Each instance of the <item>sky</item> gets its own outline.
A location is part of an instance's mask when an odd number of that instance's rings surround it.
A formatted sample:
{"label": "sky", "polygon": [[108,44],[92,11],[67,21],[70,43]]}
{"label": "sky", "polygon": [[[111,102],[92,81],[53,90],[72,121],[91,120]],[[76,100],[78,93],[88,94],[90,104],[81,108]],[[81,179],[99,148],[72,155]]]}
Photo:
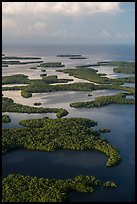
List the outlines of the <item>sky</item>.
{"label": "sky", "polygon": [[129,43],[135,43],[135,2],[2,2],[2,43],[14,43],[47,44],[45,43],[52,44],[98,44]]}

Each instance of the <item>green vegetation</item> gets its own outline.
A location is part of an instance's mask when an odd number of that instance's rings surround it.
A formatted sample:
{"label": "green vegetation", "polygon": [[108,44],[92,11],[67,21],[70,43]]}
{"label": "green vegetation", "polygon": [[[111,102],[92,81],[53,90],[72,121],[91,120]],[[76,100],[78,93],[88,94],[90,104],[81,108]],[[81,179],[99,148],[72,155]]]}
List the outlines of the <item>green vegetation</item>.
{"label": "green vegetation", "polygon": [[[28,86],[24,87],[22,87],[22,90],[25,90],[26,92],[33,93],[43,93],[47,92],[62,91],[66,90],[71,91],[90,91],[97,90],[112,89],[116,90],[118,89],[127,91],[134,95],[135,92],[135,88],[133,87],[127,87],[115,85],[95,85],[91,83],[79,83],[67,84],[59,85],[61,84],[55,85],[54,86],[47,84],[50,83],[63,83],[67,82],[68,79],[57,79],[57,82],[54,78],[52,81],[49,81],[49,78],[43,77],[42,80],[35,80],[31,81],[31,82]],[[3,90],[7,90],[9,89],[7,87],[4,87]],[[13,89],[9,88],[11,90]],[[48,80],[48,83],[47,82]],[[5,88],[7,89],[4,89]]]}
{"label": "green vegetation", "polygon": [[88,64],[84,65],[79,65],[74,68],[87,68],[93,66],[100,66],[97,64]]}
{"label": "green vegetation", "polygon": [[130,62],[120,61],[116,62],[118,61],[111,61],[106,65],[117,66],[119,67],[113,69],[113,71],[117,73],[121,73],[134,74],[135,72],[135,62]]}
{"label": "green vegetation", "polygon": [[[21,90],[25,87],[23,86],[14,86],[12,87],[2,87],[2,91],[16,90]],[[26,85],[27,87],[27,84]]]}
{"label": "green vegetation", "polygon": [[46,70],[45,69],[41,69],[41,72],[46,72]]}
{"label": "green vegetation", "polygon": [[7,123],[11,122],[11,120],[9,116],[7,115],[2,115],[2,121],[3,123]]}
{"label": "green vegetation", "polygon": [[106,181],[108,182],[103,183],[103,186],[108,188],[112,187],[110,188],[116,188],[118,186],[114,183],[116,182]]}
{"label": "green vegetation", "polygon": [[59,72],[67,73],[71,76],[73,76],[77,78],[83,79],[93,82],[101,84],[107,84],[118,85],[122,85],[124,83],[134,83],[135,81],[135,77],[119,78],[115,79],[111,79],[105,76],[106,74],[97,73],[98,71],[94,69],[85,67],[83,67],[84,65],[82,67],[78,66],[77,67],[76,69],[72,69],[56,70],[57,71],[61,71]]}
{"label": "green vegetation", "polygon": [[2,66],[5,65],[17,65],[28,64],[37,63],[41,63],[44,61],[41,60],[37,61],[23,62],[18,61],[20,60],[15,60],[9,61],[11,60],[8,61],[2,60]]}
{"label": "green vegetation", "polygon": [[48,75],[45,73],[44,74],[40,74],[41,77],[46,76]]}
{"label": "green vegetation", "polygon": [[56,116],[58,118],[61,118],[67,115],[68,115],[68,111],[64,109],[60,108],[62,109],[58,109],[58,113],[57,111]]}
{"label": "green vegetation", "polygon": [[69,150],[97,150],[102,152],[108,156],[108,159],[106,165],[108,167],[117,165],[121,159],[121,158],[117,149],[109,144],[109,142],[104,138],[100,136],[98,132],[93,130],[91,127],[97,125],[97,122],[88,119],[80,118],[72,118],[50,119],[42,118],[44,119],[23,120],[18,123],[22,125],[27,127],[21,128],[3,129],[2,132],[3,141],[2,139],[3,149],[3,153],[14,150],[18,148],[24,148],[36,150],[51,151],[55,151],[60,149]]}
{"label": "green vegetation", "polygon": [[[65,90],[78,91],[88,91],[95,90],[96,88],[94,84],[86,83],[76,83],[72,84],[54,85],[55,86],[49,85],[50,84],[46,83],[47,79],[49,82],[49,78],[44,77],[43,80],[32,81],[28,86],[23,88],[24,89],[29,92],[34,93],[42,93],[46,92],[61,91]],[[52,78],[55,83],[58,83],[62,81],[66,80],[68,79],[59,79],[57,80]],[[51,84],[51,81],[50,82]]]}
{"label": "green vegetation", "polygon": [[35,102],[34,105],[36,106],[40,106],[42,104],[39,102]]}
{"label": "green vegetation", "polygon": [[41,67],[63,67],[66,66],[61,64],[63,63],[59,62],[48,62],[46,63],[42,63],[38,66]]}
{"label": "green vegetation", "polygon": [[131,74],[135,74],[135,67],[129,67],[125,68],[126,67],[122,68],[114,68],[113,71],[117,73],[122,73]]}
{"label": "green vegetation", "polygon": [[71,107],[78,108],[86,108],[84,107],[88,108],[95,107],[100,107],[110,104],[134,104],[135,102],[135,100],[133,99],[129,99],[125,97],[129,94],[125,93],[121,93],[119,94],[118,94],[110,96],[101,96],[94,98],[96,99],[92,101],[80,102],[75,102],[70,104]]}
{"label": "green vegetation", "polygon": [[[73,81],[73,79],[58,79],[58,78],[56,75],[48,76],[45,77],[44,75],[46,74],[43,74],[44,77],[42,77],[42,81],[44,81],[44,83],[49,83],[47,84],[54,83],[67,83],[69,81]],[[37,81],[36,82],[37,84]]]}
{"label": "green vegetation", "polygon": [[110,131],[110,129],[104,128],[103,128],[98,131],[101,133],[109,133]]}
{"label": "green vegetation", "polygon": [[8,84],[24,84],[22,83],[27,84],[31,81],[29,80],[27,75],[20,74],[16,74],[16,75],[7,76],[3,76],[2,79],[2,83],[3,85]]}
{"label": "green vegetation", "polygon": [[28,176],[24,176],[20,174],[11,174],[2,180],[2,202],[69,202],[69,198],[68,193],[73,190],[83,193],[92,193],[95,189],[96,187],[101,185],[101,184],[100,180],[99,180],[95,178],[97,177],[85,175],[87,176],[78,175],[71,179],[66,179],[64,180],[60,179],[56,179],[40,178]]}
{"label": "green vegetation", "polygon": [[[113,90],[123,90],[129,92],[129,93],[134,95],[135,93],[135,88],[133,87],[129,87],[114,85],[103,85],[105,84],[99,85],[95,85],[91,83],[79,83],[67,84],[59,85],[61,84],[55,85],[53,86],[47,83],[47,79],[45,81],[45,77],[43,77],[42,80],[30,80],[30,84],[27,86],[22,86],[6,87],[2,87],[3,92],[4,91],[11,90],[22,90],[21,93],[22,97],[23,96],[22,91],[28,92],[28,97],[30,94],[31,93],[43,93],[47,92],[62,91],[66,90],[69,91],[85,91],[102,90],[106,89]],[[63,83],[67,82],[68,79],[57,79],[57,82],[56,82],[55,79],[52,81],[50,81],[48,80],[50,83],[52,82],[54,81],[54,83],[60,83],[62,82]]]}
{"label": "green vegetation", "polygon": [[37,107],[33,107],[29,106],[16,103],[11,99],[6,97],[2,97],[2,112],[11,112],[26,113],[56,113],[56,116],[60,118],[61,117],[62,117],[68,114],[67,110],[63,109],[64,108],[57,109],[59,108],[49,108]]}
{"label": "green vegetation", "polygon": [[3,76],[2,79],[2,83],[3,85],[8,84],[23,84],[23,83],[27,84],[31,84],[33,85],[34,83],[34,86],[37,86],[37,82],[38,84],[41,83],[41,84],[44,83],[44,84],[47,83],[47,84],[54,83],[67,83],[69,81],[73,81],[73,79],[57,79],[59,78],[55,75],[49,76],[45,76],[48,74],[43,74],[39,75],[42,76],[42,79],[33,79],[29,80],[27,75],[20,74],[16,74],[16,75],[7,76]]}
{"label": "green vegetation", "polygon": [[81,57],[81,55],[73,54],[64,54],[66,55],[63,54],[61,55],[57,55],[57,57]]}
{"label": "green vegetation", "polygon": [[97,62],[94,66],[115,66],[117,67],[113,69],[114,72],[119,73],[134,74],[135,72],[135,62],[131,62],[119,61],[99,61],[101,62]]}
{"label": "green vegetation", "polygon": [[2,64],[2,67],[8,67],[8,65],[4,64]]}
{"label": "green vegetation", "polygon": [[[50,76],[43,76],[42,79],[37,79],[29,80],[27,75],[17,74],[17,75],[7,76],[2,77],[2,84],[9,84],[26,83],[29,85],[24,87],[25,86],[16,87],[18,86],[12,87],[2,87],[2,90],[21,90],[21,95],[24,97],[31,97],[31,94],[34,93],[40,93],[56,91],[70,90],[71,91],[88,91],[104,89],[118,89],[127,91],[134,95],[135,92],[135,88],[133,87],[128,87],[117,85],[105,84],[97,85],[90,83],[78,83],[58,85],[55,85],[53,86],[49,84],[56,83],[66,83],[69,81],[73,81],[73,79],[58,79],[56,75]],[[124,83],[125,79],[122,79],[121,78],[121,82],[123,80]],[[96,72],[95,70],[93,71],[93,70],[90,72]],[[84,69],[86,68],[81,68]],[[99,77],[102,78],[104,77]]]}
{"label": "green vegetation", "polygon": [[24,90],[21,91],[21,96],[25,98],[27,98],[32,97],[32,93],[29,92],[24,89]]}
{"label": "green vegetation", "polygon": [[30,69],[37,69],[37,67],[30,67]]}
{"label": "green vegetation", "polygon": [[13,59],[17,60],[15,59],[22,60],[37,60],[42,58],[40,57],[24,57],[10,56],[6,56],[1,59],[9,60],[12,59],[15,60]]}
{"label": "green vegetation", "polygon": [[73,57],[69,57],[69,59],[88,59],[86,57],[78,56],[80,57],[74,56]]}
{"label": "green vegetation", "polygon": [[[16,60],[10,61],[6,61],[2,60],[2,66],[5,65],[13,65],[20,64],[20,61],[16,61],[18,60],[14,61]],[[2,57],[2,59],[3,59],[3,58]]]}

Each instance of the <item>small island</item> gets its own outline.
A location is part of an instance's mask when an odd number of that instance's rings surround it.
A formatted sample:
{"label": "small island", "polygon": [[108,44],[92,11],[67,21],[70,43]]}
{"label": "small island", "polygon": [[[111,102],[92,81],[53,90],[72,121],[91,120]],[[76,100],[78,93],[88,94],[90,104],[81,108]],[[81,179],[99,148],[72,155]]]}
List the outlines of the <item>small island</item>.
{"label": "small island", "polygon": [[14,74],[16,75],[4,76],[2,78],[2,85],[9,84],[27,84],[31,81],[28,79],[28,76],[23,74]]}
{"label": "small island", "polygon": [[68,58],[73,57],[81,57],[81,55],[77,54],[62,54],[60,55],[56,55],[56,57],[70,57]]}
{"label": "small island", "polygon": [[42,104],[39,102],[35,102],[34,105],[36,106],[40,106]]}
{"label": "small island", "polygon": [[46,76],[47,76],[46,72],[45,74],[40,74],[41,77]]}
{"label": "small island", "polygon": [[64,67],[66,65],[64,65],[60,62],[48,62],[46,63],[42,63],[38,66],[41,67]]}
{"label": "small island", "polygon": [[110,129],[104,128],[98,130],[100,131],[98,132],[103,133],[109,133],[110,131]]}
{"label": "small island", "polygon": [[[53,119],[45,119],[47,118],[39,119],[22,120],[18,123],[26,127],[20,128],[2,129],[2,141],[3,147],[2,145],[3,150],[2,151],[4,154],[10,151],[17,150],[15,149],[22,148],[34,150],[38,150],[51,152],[52,151],[56,151],[60,149],[65,150],[77,150],[81,151],[86,150],[94,150],[103,152],[108,158],[106,165],[107,167],[111,167],[116,165],[120,162],[121,158],[118,149],[110,145],[110,143],[104,138],[98,134],[99,133],[91,128],[98,124],[97,122],[89,119],[83,118],[60,118],[67,114],[66,113],[65,110],[57,109],[57,118]],[[33,112],[33,110],[44,110],[46,112],[50,112],[49,109],[23,106],[25,113],[27,108]],[[14,112],[15,108],[17,113],[17,106],[21,112],[21,105],[15,104],[14,111],[10,104],[10,106]],[[55,108],[51,112],[55,112]],[[35,141],[34,138],[38,138]]]}
{"label": "small island", "polygon": [[6,56],[1,59],[10,60],[12,59],[13,60],[19,59],[20,60],[37,60],[42,58],[40,57],[23,57],[17,56],[19,57],[15,56]]}
{"label": "small island", "polygon": [[4,64],[2,64],[2,67],[10,67],[8,65]]}
{"label": "small island", "polygon": [[[42,63],[43,61],[42,60],[36,61],[20,62],[19,60],[11,60],[13,61],[7,60],[9,61],[2,60],[2,66],[5,65],[22,65],[27,64],[38,63]],[[2,57],[2,59],[3,59],[3,58]]]}
{"label": "small island", "polygon": [[117,187],[116,183],[111,181],[108,181],[104,183],[103,182],[103,186],[107,188],[116,188]]}
{"label": "small island", "polygon": [[88,59],[86,57],[80,56],[79,57],[73,56],[74,57],[69,57],[69,59]]}
{"label": "small island", "polygon": [[41,69],[41,72],[46,72],[46,70],[45,69]]}
{"label": "small island", "polygon": [[7,115],[2,115],[2,121],[3,123],[7,123],[11,122],[11,120],[9,116]]}
{"label": "small island", "polygon": [[30,69],[37,69],[37,67],[30,67]]}

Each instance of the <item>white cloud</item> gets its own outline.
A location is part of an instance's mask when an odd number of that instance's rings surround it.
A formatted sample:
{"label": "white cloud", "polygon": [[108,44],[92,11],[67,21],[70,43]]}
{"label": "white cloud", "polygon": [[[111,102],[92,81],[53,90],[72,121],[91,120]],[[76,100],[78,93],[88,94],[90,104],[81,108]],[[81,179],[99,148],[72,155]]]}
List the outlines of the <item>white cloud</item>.
{"label": "white cloud", "polygon": [[102,38],[106,38],[111,37],[110,33],[105,30],[102,30],[100,34],[100,35]]}
{"label": "white cloud", "polygon": [[2,10],[3,14],[18,15],[30,14],[39,15],[55,14],[68,15],[78,15],[82,14],[86,15],[89,14],[117,12],[121,10],[120,7],[120,2],[2,2]]}

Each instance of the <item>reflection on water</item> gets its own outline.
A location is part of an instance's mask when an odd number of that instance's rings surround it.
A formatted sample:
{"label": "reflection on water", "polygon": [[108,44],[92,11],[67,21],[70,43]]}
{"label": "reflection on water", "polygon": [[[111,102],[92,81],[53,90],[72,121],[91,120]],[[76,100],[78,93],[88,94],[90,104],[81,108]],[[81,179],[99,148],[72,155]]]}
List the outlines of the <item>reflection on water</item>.
{"label": "reflection on water", "polygon": [[97,74],[98,73],[102,73],[106,74],[106,77],[114,79],[117,78],[122,78],[131,77],[135,77],[135,74],[131,74],[119,73],[115,73],[113,70],[114,67],[117,67],[115,66],[101,66],[97,67],[90,67],[96,70],[98,70]]}
{"label": "reflection on water", "polygon": [[23,127],[23,126],[18,124],[20,120],[24,120],[36,118],[36,119],[38,118],[42,118],[47,116],[48,117],[54,118],[55,116],[55,114],[50,113],[46,114],[48,113],[43,114],[39,113],[35,114],[37,113],[33,114],[35,113],[31,114],[25,113],[12,113],[6,112],[2,114],[5,115],[9,115],[9,116],[11,120],[11,122],[9,123],[2,123],[2,128],[12,128]]}
{"label": "reflection on water", "polygon": [[105,164],[107,160],[107,156],[102,153],[94,151],[68,151],[46,152],[38,151],[18,150],[20,151],[15,151],[7,154],[3,156],[3,162],[2,166],[3,170],[3,177],[7,176],[10,173],[21,173],[21,172],[25,175],[29,174],[33,176],[34,175],[40,177],[61,178],[65,178],[72,177],[78,174],[82,174],[83,172],[92,174],[91,173],[93,170],[94,172],[96,167],[101,168],[106,169]]}
{"label": "reflection on water", "polygon": [[133,87],[135,87],[135,83],[125,83],[121,86]]}
{"label": "reflection on water", "polygon": [[[39,93],[33,93],[31,98],[26,98],[22,97],[20,93],[22,91],[13,90],[15,91],[3,91],[3,93],[4,97],[8,97],[13,99],[15,103],[19,103],[25,105],[34,106],[35,101],[36,102],[40,102],[42,104],[38,107],[47,107],[54,108],[52,107],[61,108],[66,108],[68,111],[70,108],[70,103],[78,101],[88,101],[93,100],[98,96],[112,95],[123,92],[122,90],[104,90],[86,91],[59,91],[55,92]],[[89,93],[93,94],[91,95],[93,96],[88,96]]]}
{"label": "reflection on water", "polygon": [[[41,176],[46,177],[61,178],[68,177],[72,177],[73,173],[73,171],[78,173],[78,175],[83,168],[85,172],[93,169],[97,167],[100,168],[106,169],[105,164],[107,160],[107,156],[106,156],[102,153],[94,151],[66,151],[48,152],[34,151],[22,150],[18,150],[20,151],[15,151],[7,154],[3,156],[3,175],[4,177],[10,173],[11,172],[16,172],[20,173],[20,169],[25,175],[28,173],[28,169],[30,174],[30,175],[34,175],[34,172],[39,177]],[[33,168],[29,169],[30,166],[34,165],[34,162],[36,166],[34,170]],[[63,175],[56,172],[57,168]],[[54,172],[49,170],[54,169]],[[21,170],[20,166],[21,164],[22,168]],[[47,174],[48,171],[48,176]]]}
{"label": "reflection on water", "polygon": [[135,99],[135,96],[133,95],[127,95],[126,98],[131,99]]}

